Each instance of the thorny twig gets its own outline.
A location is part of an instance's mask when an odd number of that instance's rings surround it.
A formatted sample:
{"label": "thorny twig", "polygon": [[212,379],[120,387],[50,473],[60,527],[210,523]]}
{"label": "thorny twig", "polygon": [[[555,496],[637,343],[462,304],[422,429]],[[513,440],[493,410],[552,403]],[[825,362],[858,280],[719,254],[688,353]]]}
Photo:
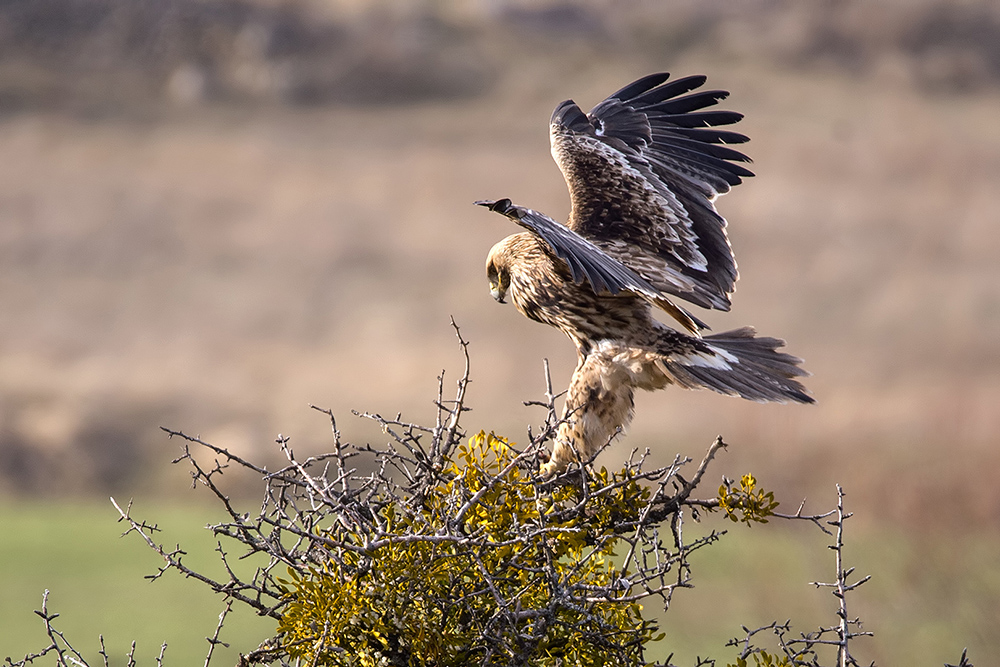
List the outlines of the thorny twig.
{"label": "thorny twig", "polygon": [[772,633],[781,653],[794,667],[822,667],[823,647],[836,647],[836,667],[861,667],[850,651],[851,641],[856,638],[873,634],[861,629],[861,622],[859,618],[850,619],[847,610],[847,595],[868,581],[871,576],[866,576],[851,584],[847,580],[854,572],[854,568],[845,568],[843,556],[844,540],[844,522],[853,515],[844,510],[844,490],[837,484],[838,500],[836,509],[819,517],[802,514],[802,505],[794,515],[786,518],[801,519],[816,523],[817,519],[836,514],[835,518],[827,522],[836,532],[823,531],[835,537],[835,542],[829,548],[835,552],[836,578],[832,583],[812,582],[815,587],[831,588],[838,601],[837,617],[839,622],[834,626],[822,627],[813,632],[800,634],[798,638],[791,637],[792,630],[790,620],[783,623],[776,622],[751,630],[744,626],[745,637],[731,639],[726,646],[741,646],[740,658],[746,658],[753,653],[760,653],[763,649],[754,645],[753,638],[762,633]]}
{"label": "thorny twig", "polygon": [[[850,640],[859,636],[871,636],[871,632],[861,631],[860,619],[849,619],[847,608],[847,594],[870,580],[870,574],[853,583],[848,583],[848,578],[854,573],[854,568],[845,568],[843,563],[844,531],[844,522],[853,515],[845,512],[843,502],[844,492],[838,483],[837,487],[838,497],[836,519],[827,523],[836,528],[835,543],[830,548],[835,551],[836,579],[833,583],[812,582],[814,586],[832,588],[834,596],[839,600],[838,618],[839,622],[834,631],[836,638],[832,642],[837,648],[837,667],[859,667],[857,662],[850,652]],[[830,640],[817,639],[817,642],[825,643]]]}
{"label": "thorny twig", "polygon": [[219,620],[215,632],[211,638],[206,638],[209,644],[209,648],[205,660],[204,667],[209,667],[216,646],[221,645],[227,648],[230,645],[218,639],[222,630],[226,618],[232,607],[232,600],[228,600],[225,607],[219,615]]}
{"label": "thorny twig", "polygon": [[62,667],[72,667],[87,666],[84,658],[70,643],[61,632],[54,627],[53,621],[59,617],[59,613],[50,613],[48,609],[48,600],[50,591],[46,589],[43,594],[41,609],[34,612],[43,620],[46,634],[49,640],[49,645],[37,653],[26,654],[22,660],[15,662],[9,657],[5,658],[5,664],[11,667],[24,667],[31,664],[50,653],[54,653],[57,660],[56,664]]}

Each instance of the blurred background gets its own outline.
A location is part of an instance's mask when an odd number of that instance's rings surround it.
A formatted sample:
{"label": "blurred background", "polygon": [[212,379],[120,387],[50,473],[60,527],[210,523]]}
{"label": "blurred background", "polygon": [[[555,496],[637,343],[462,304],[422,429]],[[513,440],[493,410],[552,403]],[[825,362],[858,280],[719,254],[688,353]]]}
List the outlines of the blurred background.
{"label": "blurred background", "polygon": [[[307,404],[331,408],[347,440],[381,442],[385,436],[350,410],[380,412],[432,424],[438,373],[450,388],[463,367],[450,316],[469,340],[473,371],[465,427],[498,431],[516,441],[545,415],[522,404],[543,394],[542,358],[551,360],[554,386],[565,388],[576,359],[570,341],[490,299],[483,265],[490,246],[515,228],[471,202],[502,196],[565,220],[569,196],[548,151],[547,120],[556,103],[572,97],[586,109],[634,78],[655,71],[708,74],[710,87],[732,91],[723,107],[742,112],[756,176],[719,201],[742,272],[732,312],[703,315],[717,332],[750,323],[804,358],[816,406],[759,405],[704,392],[667,391],[640,396],[631,433],[603,457],[610,468],[633,448],[650,448],[663,463],[678,453],[699,458],[718,433],[732,444],[713,474],[754,474],[791,511],[803,497],[814,511],[833,507],[839,482],[853,512],[847,559],[875,580],[856,594],[858,612],[876,636],[857,645],[865,660],[902,664],[955,663],[964,645],[984,664],[1000,653],[1000,163],[1000,9],[991,0],[744,0],[581,0],[576,2],[512,0],[11,0],[0,4],[0,497],[0,657],[43,647],[44,637],[32,613],[48,586],[64,622],[96,650],[97,631],[124,648],[136,635],[152,657],[168,634],[175,665],[201,657],[221,604],[186,581],[142,583],[157,561],[119,533],[107,496],[130,497],[211,553],[215,542],[183,527],[214,520],[208,495],[190,491],[185,471],[169,463],[181,450],[158,427],[180,429],[258,461],[276,461],[275,435],[288,435],[298,454],[329,447],[329,423]],[[832,623],[833,598],[806,585],[833,576],[824,537],[812,529],[770,525],[734,533],[664,617],[665,655],[725,657],[718,642],[774,619]],[[253,624],[231,649],[249,651],[274,628]]]}

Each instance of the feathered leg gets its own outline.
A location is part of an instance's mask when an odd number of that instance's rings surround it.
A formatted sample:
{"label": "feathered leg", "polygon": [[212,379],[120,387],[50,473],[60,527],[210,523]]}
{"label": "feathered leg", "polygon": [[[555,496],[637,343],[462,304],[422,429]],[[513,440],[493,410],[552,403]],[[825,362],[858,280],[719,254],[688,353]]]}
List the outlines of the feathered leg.
{"label": "feathered leg", "polygon": [[633,415],[633,387],[629,371],[618,358],[624,349],[614,346],[603,345],[597,347],[580,361],[573,375],[567,394],[562,422],[559,427],[550,461],[541,469],[544,475],[561,472],[571,461],[586,460],[609,442],[619,431],[627,426]]}

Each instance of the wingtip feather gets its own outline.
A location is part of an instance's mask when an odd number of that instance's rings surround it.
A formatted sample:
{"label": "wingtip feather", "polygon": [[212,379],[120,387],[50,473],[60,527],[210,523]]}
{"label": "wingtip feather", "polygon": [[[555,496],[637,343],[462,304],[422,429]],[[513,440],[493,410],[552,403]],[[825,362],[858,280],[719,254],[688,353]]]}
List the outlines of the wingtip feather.
{"label": "wingtip feather", "polygon": [[660,72],[647,75],[630,83],[607,97],[625,101],[633,99],[633,98],[659,86],[670,79],[670,73],[666,72]]}

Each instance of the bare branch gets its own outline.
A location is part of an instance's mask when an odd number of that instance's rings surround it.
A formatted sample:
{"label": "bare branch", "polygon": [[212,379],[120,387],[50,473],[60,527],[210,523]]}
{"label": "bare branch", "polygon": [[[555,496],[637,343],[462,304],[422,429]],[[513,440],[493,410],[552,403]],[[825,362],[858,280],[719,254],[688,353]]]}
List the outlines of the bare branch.
{"label": "bare branch", "polygon": [[228,649],[230,645],[218,639],[222,630],[226,617],[231,610],[232,600],[226,602],[226,606],[219,615],[219,620],[212,638],[206,638],[209,644],[209,647],[203,667],[209,667],[212,659],[215,647],[220,644]]}

